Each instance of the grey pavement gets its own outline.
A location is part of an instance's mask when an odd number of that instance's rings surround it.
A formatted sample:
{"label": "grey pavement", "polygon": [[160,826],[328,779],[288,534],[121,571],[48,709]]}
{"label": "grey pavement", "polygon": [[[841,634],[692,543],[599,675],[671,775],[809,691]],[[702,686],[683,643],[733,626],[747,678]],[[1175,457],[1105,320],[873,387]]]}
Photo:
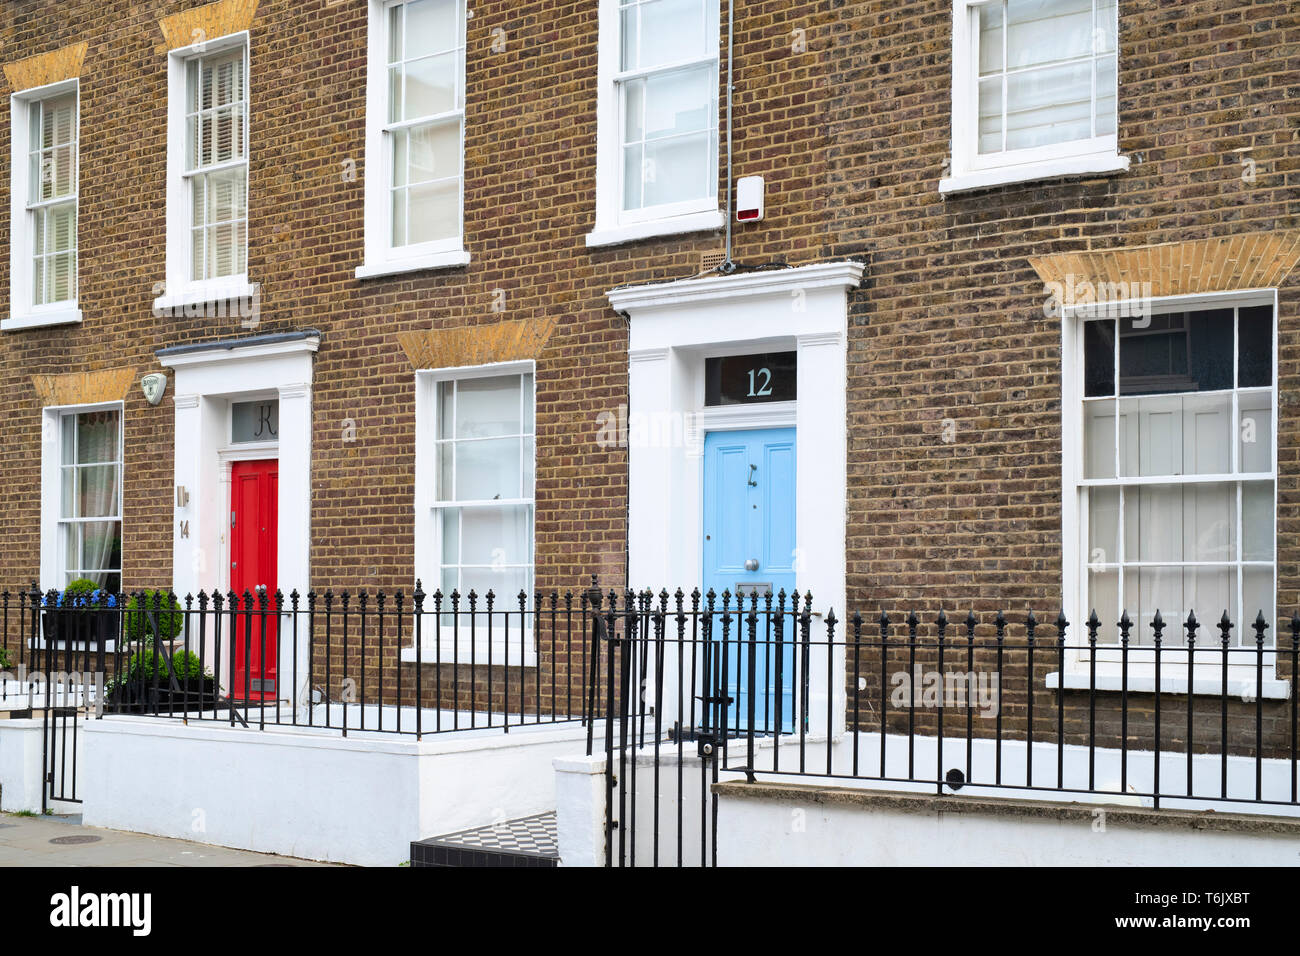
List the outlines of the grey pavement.
{"label": "grey pavement", "polygon": [[142,834],[83,826],[78,817],[39,816],[33,817],[5,813],[0,815],[0,867],[199,867],[324,866],[329,865],[294,858],[237,850]]}

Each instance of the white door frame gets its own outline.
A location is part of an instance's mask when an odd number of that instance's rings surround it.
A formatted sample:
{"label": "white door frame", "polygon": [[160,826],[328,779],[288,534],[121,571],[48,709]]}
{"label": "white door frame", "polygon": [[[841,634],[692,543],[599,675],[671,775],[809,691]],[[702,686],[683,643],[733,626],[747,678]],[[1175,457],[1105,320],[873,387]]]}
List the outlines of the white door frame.
{"label": "white door frame", "polygon": [[[864,264],[848,261],[693,279],[613,290],[607,294],[613,308],[629,317],[628,455],[629,459],[629,587],[690,591],[702,578],[702,431],[789,424],[789,409],[704,409],[703,358],[709,355],[785,350],[798,352],[798,397],[792,408],[796,435],[796,582],[800,592],[811,592],[818,615],[830,609],[844,619],[847,512],[847,418],[846,385],[848,290],[860,285]],[[837,654],[830,688],[826,686],[826,661],[812,663],[814,682],[809,703],[814,730],[826,731],[827,695],[833,693],[831,731],[840,732],[844,724],[843,652]]]}
{"label": "white door frame", "polygon": [[[261,335],[198,346],[163,349],[156,354],[161,365],[174,370],[175,450],[173,505],[173,587],[179,596],[229,588],[229,549],[230,461],[244,453],[231,448],[230,431],[230,401],[275,395],[279,398],[279,448],[247,447],[250,458],[279,458],[277,584],[287,598],[296,588],[304,605],[310,586],[311,424],[311,392],[313,356],[319,347],[319,332]],[[310,687],[307,641],[297,649],[300,686],[294,689],[298,701],[305,707]],[[280,674],[291,673],[292,662],[281,660]],[[188,499],[176,494],[183,487]]]}

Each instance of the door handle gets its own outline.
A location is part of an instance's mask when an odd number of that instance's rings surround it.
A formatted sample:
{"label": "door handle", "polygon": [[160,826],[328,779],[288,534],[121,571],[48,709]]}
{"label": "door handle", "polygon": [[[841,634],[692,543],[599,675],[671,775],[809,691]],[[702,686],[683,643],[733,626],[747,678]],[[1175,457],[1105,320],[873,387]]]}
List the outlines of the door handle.
{"label": "door handle", "polygon": [[758,570],[760,566],[758,559],[754,558],[750,558],[745,561],[744,567],[747,572],[754,572]]}

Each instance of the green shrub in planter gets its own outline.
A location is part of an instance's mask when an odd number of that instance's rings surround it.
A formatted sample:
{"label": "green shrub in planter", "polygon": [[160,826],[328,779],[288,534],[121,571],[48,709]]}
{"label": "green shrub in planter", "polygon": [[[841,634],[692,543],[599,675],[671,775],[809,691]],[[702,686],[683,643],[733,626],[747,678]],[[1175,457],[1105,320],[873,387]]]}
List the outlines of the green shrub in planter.
{"label": "green shrub in planter", "polygon": [[[168,670],[162,654],[155,650],[135,652],[130,660],[127,672],[127,680],[151,682],[156,674],[160,682],[168,681]],[[197,679],[203,676],[201,662],[195,653],[187,651],[178,651],[172,655],[172,667],[179,681]]]}
{"label": "green shrub in planter", "polygon": [[[184,614],[178,601],[167,593],[160,591],[146,591],[129,599],[126,606],[127,613],[124,629],[128,642],[142,642],[152,645],[158,640],[171,640],[183,629]],[[149,616],[151,612],[157,621],[158,631],[156,635]]]}
{"label": "green shrub in planter", "polygon": [[7,670],[11,665],[11,661],[7,650],[3,648],[0,648],[0,670]]}
{"label": "green shrub in planter", "polygon": [[100,590],[99,585],[89,579],[81,578],[73,581],[67,585],[63,592],[61,606],[68,607],[89,606],[91,602],[91,595]]}

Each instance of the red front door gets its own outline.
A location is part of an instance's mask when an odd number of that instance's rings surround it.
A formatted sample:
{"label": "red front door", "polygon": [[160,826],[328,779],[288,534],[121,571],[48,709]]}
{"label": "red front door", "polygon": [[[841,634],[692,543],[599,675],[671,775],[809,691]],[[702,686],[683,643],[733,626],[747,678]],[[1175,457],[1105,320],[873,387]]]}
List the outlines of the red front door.
{"label": "red front door", "polygon": [[[278,460],[237,461],[232,466],[230,587],[237,597],[241,608],[245,607],[245,591],[252,595],[252,607],[259,608],[258,591],[265,588],[269,608],[274,606],[274,596],[277,588]],[[272,699],[276,691],[278,619],[272,614],[265,615],[265,640],[261,615],[242,615],[238,616],[237,633],[232,634],[234,674],[232,696],[238,699]]]}

